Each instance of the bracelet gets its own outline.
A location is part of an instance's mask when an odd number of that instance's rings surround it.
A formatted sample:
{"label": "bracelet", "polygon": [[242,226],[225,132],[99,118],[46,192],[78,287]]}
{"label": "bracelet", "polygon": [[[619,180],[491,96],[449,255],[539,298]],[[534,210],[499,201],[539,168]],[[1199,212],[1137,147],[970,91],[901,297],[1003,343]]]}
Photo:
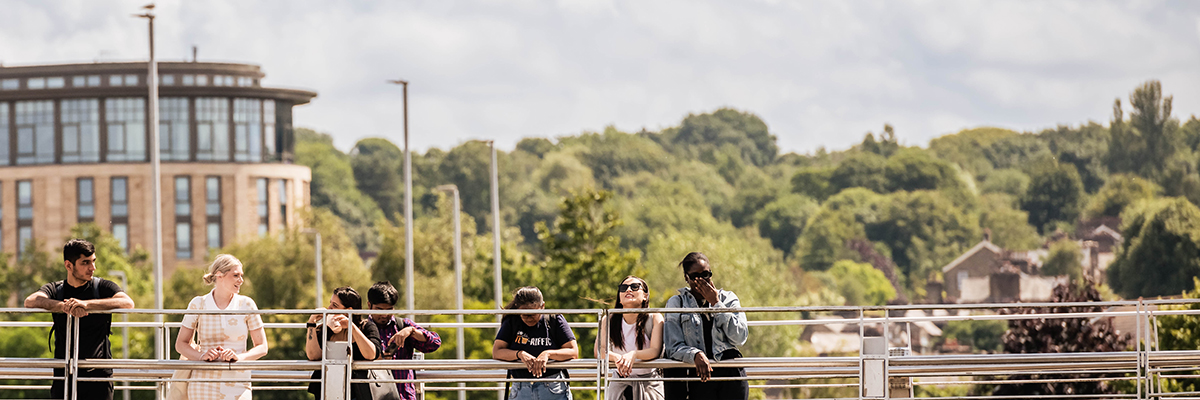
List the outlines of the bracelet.
{"label": "bracelet", "polygon": [[307,323],[306,324],[306,328],[316,328],[317,326],[317,324],[315,323],[309,322]]}

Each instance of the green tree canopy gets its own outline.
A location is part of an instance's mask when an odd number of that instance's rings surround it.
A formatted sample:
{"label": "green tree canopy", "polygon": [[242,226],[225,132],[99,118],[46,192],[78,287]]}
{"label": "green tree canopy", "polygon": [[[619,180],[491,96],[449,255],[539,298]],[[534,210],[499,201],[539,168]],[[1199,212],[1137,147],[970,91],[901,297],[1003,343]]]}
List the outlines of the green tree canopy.
{"label": "green tree canopy", "polygon": [[1111,176],[1108,181],[1088,203],[1083,212],[1084,218],[1093,218],[1105,216],[1116,217],[1121,215],[1125,208],[1139,201],[1151,199],[1157,195],[1162,189],[1157,185],[1136,175],[1120,174]]}
{"label": "green tree canopy", "polygon": [[883,272],[866,263],[860,263],[848,260],[842,260],[837,262],[826,272],[832,279],[838,291],[845,299],[847,305],[884,305],[896,297],[897,293],[888,279]]}
{"label": "green tree canopy", "polygon": [[1141,202],[1122,213],[1122,231],[1124,238],[1116,258],[1107,270],[1109,284],[1116,293],[1126,298],[1146,297],[1175,294],[1192,289],[1192,278],[1200,275],[1200,209],[1183,198],[1165,198]]}
{"label": "green tree canopy", "polygon": [[1031,180],[1025,196],[1021,201],[1021,208],[1029,213],[1029,223],[1044,233],[1046,228],[1053,222],[1073,222],[1078,217],[1080,204],[1084,195],[1082,184],[1078,173],[1073,165],[1050,162],[1034,168],[1031,174]]}

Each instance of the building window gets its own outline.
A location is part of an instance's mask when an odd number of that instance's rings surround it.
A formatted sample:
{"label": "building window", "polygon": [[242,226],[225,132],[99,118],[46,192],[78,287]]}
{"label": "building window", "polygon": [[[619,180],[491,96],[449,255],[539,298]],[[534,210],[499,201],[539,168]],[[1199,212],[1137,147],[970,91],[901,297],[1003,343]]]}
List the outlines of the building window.
{"label": "building window", "polygon": [[46,78],[28,78],[26,83],[27,89],[34,90],[46,89]]}
{"label": "building window", "polygon": [[239,99],[234,99],[234,119],[235,145],[234,160],[239,162],[262,161],[261,100],[255,99]]}
{"label": "building window", "polygon": [[17,164],[28,164],[54,163],[54,102],[49,100],[43,101],[28,101],[16,103],[17,146]]}
{"label": "building window", "polygon": [[47,79],[46,84],[47,88],[52,89],[57,89],[65,87],[65,77],[51,77]]}
{"label": "building window", "polygon": [[252,86],[252,78],[248,77],[238,77],[237,80],[237,86],[242,87],[248,87]]}
{"label": "building window", "polygon": [[197,138],[197,159],[203,161],[229,161],[229,127],[228,123],[229,105],[227,98],[196,98]]}
{"label": "building window", "polygon": [[0,81],[0,90],[16,90],[20,88],[20,83],[19,79],[5,79]]}
{"label": "building window", "polygon": [[164,86],[171,86],[175,85],[175,76],[173,75],[160,75],[160,84]]}
{"label": "building window", "polygon": [[160,98],[160,126],[159,130],[160,140],[160,156],[162,160],[171,161],[187,161],[190,157],[190,146],[189,137],[190,117],[187,98]]}
{"label": "building window", "polygon": [[119,75],[110,75],[109,78],[109,86],[122,86],[123,84],[123,76]]}
{"label": "building window", "polygon": [[205,186],[206,194],[206,200],[205,204],[206,214],[206,235],[208,248],[218,248],[222,247],[221,232],[221,215],[222,213],[220,201],[221,197],[220,182],[220,177],[211,176],[206,178]]}
{"label": "building window", "polygon": [[85,87],[86,85],[86,76],[73,76],[72,79],[72,87]]}
{"label": "building window", "polygon": [[194,86],[195,84],[195,75],[182,75],[182,79],[181,79],[183,87],[184,86]]}
{"label": "building window", "polygon": [[17,214],[18,224],[18,245],[17,252],[18,258],[24,251],[28,244],[33,238],[33,233],[32,228],[34,215],[33,210],[32,182],[28,180],[17,181],[17,206],[18,210]]}
{"label": "building window", "polygon": [[268,178],[259,178],[257,181],[257,190],[258,200],[257,211],[259,218],[258,232],[260,236],[264,236],[269,232],[268,223]]}
{"label": "building window", "polygon": [[191,224],[186,222],[177,222],[175,225],[175,232],[176,246],[175,250],[177,259],[189,259],[192,257],[191,242]]}
{"label": "building window", "polygon": [[99,122],[99,101],[95,99],[71,99],[61,101],[62,158],[63,163],[88,162],[98,162],[100,153]]}
{"label": "building window", "polygon": [[191,227],[191,199],[190,176],[177,176],[175,179],[175,218],[176,234],[175,241],[176,257],[179,259],[192,259]]}
{"label": "building window", "polygon": [[107,147],[107,161],[146,161],[146,129],[145,98],[110,98],[105,101],[108,140]]}
{"label": "building window", "polygon": [[100,87],[101,85],[101,76],[97,75],[91,75],[87,77],[87,86],[90,87]]}
{"label": "building window", "polygon": [[123,250],[127,252],[129,248],[128,221],[128,178],[124,177],[113,177],[111,180],[111,219],[112,223],[111,230],[113,235],[120,243]]}
{"label": "building window", "polygon": [[231,76],[226,75],[222,76],[214,76],[214,86],[234,86],[234,78]]}
{"label": "building window", "polygon": [[279,202],[280,220],[283,228],[287,229],[288,203],[289,198],[288,193],[288,182],[284,179],[279,179]]}
{"label": "building window", "polygon": [[263,100],[263,143],[264,161],[273,161],[277,159],[275,156],[276,141],[275,120],[275,100]]}
{"label": "building window", "polygon": [[94,221],[94,213],[95,209],[94,202],[94,180],[91,178],[79,178],[77,181],[77,222],[81,223]]}
{"label": "building window", "polygon": [[127,86],[137,86],[138,84],[138,77],[139,76],[130,74],[131,75],[125,75],[124,80],[124,85]]}
{"label": "building window", "polygon": [[9,110],[8,103],[0,102],[0,166],[6,165],[10,165],[9,140]]}
{"label": "building window", "polygon": [[196,75],[196,86],[207,86],[208,84],[208,76],[206,75]]}

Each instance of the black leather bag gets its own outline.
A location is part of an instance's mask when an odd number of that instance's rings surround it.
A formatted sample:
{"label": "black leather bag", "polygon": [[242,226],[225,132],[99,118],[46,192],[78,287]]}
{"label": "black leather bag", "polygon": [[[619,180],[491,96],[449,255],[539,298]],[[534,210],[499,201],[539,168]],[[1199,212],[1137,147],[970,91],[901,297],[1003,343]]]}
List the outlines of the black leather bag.
{"label": "black leather bag", "polygon": [[392,382],[386,382],[385,380],[393,379],[392,375],[386,370],[368,370],[368,376],[369,382],[362,384],[355,384],[351,386],[355,394],[355,398],[359,400],[371,399],[372,400],[400,400],[400,395],[396,383]]}

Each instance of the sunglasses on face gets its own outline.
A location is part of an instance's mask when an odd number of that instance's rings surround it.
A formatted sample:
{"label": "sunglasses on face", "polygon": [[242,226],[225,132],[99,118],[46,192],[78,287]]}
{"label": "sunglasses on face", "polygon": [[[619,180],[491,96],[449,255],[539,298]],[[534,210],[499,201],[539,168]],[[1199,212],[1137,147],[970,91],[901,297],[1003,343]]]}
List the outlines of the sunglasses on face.
{"label": "sunglasses on face", "polygon": [[712,271],[701,271],[699,272],[689,273],[688,276],[690,280],[702,279],[706,279],[712,277]]}
{"label": "sunglasses on face", "polygon": [[643,291],[645,288],[642,283],[638,282],[639,283],[625,284],[619,284],[618,289],[618,293],[622,293],[628,290],[639,291]]}

